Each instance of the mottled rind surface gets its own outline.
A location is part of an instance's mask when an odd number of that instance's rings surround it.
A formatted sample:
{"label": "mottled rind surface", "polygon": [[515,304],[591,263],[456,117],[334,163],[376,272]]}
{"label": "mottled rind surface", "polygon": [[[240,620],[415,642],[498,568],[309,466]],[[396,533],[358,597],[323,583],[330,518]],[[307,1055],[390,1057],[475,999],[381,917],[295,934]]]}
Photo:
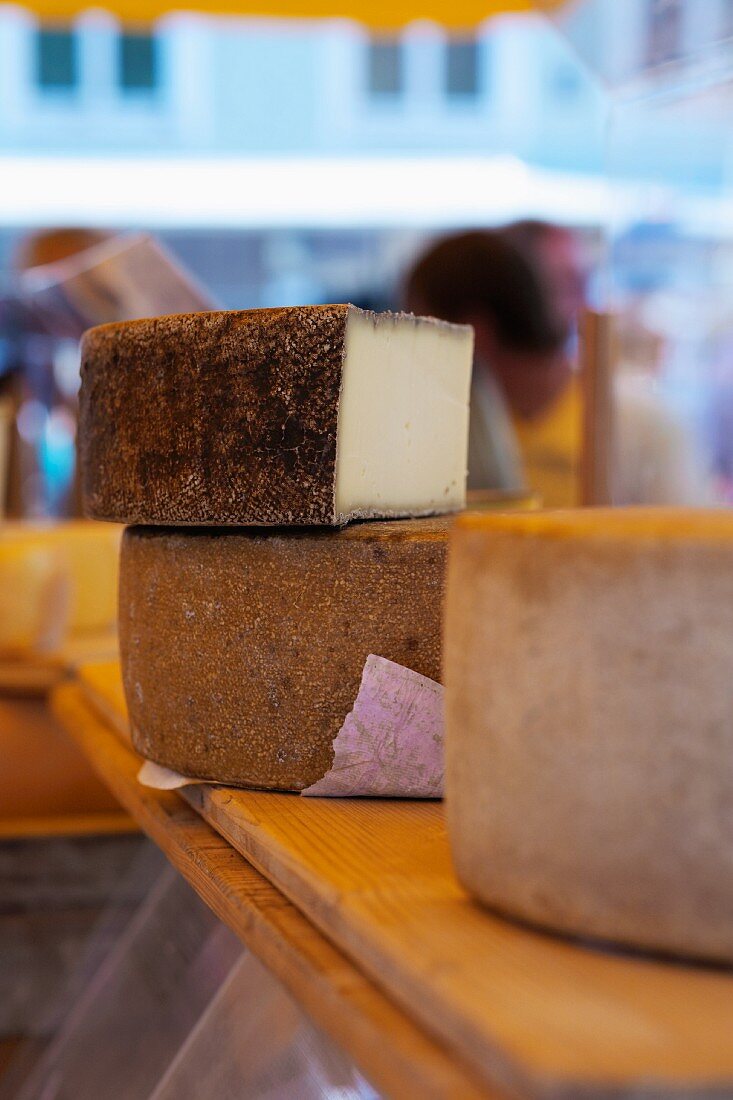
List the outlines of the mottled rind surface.
{"label": "mottled rind surface", "polygon": [[[350,311],[399,323],[402,315],[377,315],[338,303],[333,305],[186,314],[105,325],[89,330],[83,338],[80,403],[80,458],[84,507],[88,517],[132,524],[186,526],[342,524],[357,518],[390,518],[396,513],[376,508],[339,515],[334,511],[338,420],[347,321]],[[410,318],[416,324],[445,325],[432,319]]]}
{"label": "mottled rind surface", "polygon": [[297,791],[322,778],[333,762],[332,742],[356,699],[366,658],[373,652],[436,680],[440,678],[440,638],[448,519],[357,524],[336,532],[323,530],[177,531],[148,528],[127,529],[123,540],[120,603],[120,645],[124,683],[135,745],[146,757],[184,774],[231,784]]}
{"label": "mottled rind surface", "polygon": [[733,962],[733,516],[710,513],[680,515],[663,511],[558,515],[460,519],[451,546],[446,602],[445,671],[446,709],[446,789],[451,845],[458,876],[470,892],[501,911],[564,933],[602,938],[645,949]]}
{"label": "mottled rind surface", "polygon": [[90,517],[130,523],[188,524],[333,523],[338,403],[348,305],[179,315],[103,326],[88,331],[82,343],[82,385],[80,397],[80,452],[85,510]]}

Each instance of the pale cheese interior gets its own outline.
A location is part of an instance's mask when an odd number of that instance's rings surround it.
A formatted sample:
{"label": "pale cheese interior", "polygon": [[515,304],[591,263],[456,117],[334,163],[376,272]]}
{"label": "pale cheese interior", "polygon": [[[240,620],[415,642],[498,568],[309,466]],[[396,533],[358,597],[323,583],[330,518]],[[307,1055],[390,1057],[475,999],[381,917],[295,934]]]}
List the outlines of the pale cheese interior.
{"label": "pale cheese interior", "polygon": [[465,506],[468,436],[469,397],[473,349],[473,330],[464,326],[451,326],[403,315],[375,315],[351,309],[348,316],[338,431],[335,506],[337,515],[346,516],[353,513],[405,515],[456,510]]}

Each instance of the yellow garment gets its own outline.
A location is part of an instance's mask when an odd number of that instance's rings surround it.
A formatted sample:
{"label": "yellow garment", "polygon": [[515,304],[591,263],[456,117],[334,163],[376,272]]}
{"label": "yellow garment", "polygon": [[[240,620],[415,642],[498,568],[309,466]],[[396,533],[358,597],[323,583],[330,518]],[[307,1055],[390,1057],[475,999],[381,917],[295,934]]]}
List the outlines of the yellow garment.
{"label": "yellow garment", "polygon": [[574,507],[580,504],[580,472],[582,437],[582,398],[579,381],[576,376],[553,403],[548,411],[530,420],[513,417],[513,422],[521,453],[527,487],[540,496],[542,508]]}

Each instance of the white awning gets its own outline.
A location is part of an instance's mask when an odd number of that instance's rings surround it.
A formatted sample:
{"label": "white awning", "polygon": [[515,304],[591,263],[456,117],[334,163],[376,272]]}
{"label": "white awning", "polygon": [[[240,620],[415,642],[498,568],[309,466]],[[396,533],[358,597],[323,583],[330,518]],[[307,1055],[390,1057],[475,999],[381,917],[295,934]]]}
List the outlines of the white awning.
{"label": "white awning", "polygon": [[236,228],[299,227],[444,227],[490,223],[531,215],[575,225],[605,224],[609,208],[607,186],[603,179],[531,168],[513,157],[278,158],[266,159],[6,157],[0,157],[0,225],[18,226],[76,225],[159,228],[169,227]]}

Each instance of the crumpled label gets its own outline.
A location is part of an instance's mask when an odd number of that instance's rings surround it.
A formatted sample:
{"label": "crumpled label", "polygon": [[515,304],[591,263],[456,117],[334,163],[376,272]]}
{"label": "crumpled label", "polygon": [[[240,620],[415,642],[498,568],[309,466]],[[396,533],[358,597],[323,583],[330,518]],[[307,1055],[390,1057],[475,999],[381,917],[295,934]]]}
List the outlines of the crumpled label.
{"label": "crumpled label", "polygon": [[443,793],[443,689],[441,685],[414,671],[376,655],[369,655],[363,671],[360,688],[352,710],[347,716],[334,741],[334,763],[325,776],[301,792],[304,796],[348,797],[353,796],[440,798]]}
{"label": "crumpled label", "polygon": [[[356,701],[334,740],[334,763],[326,775],[301,792],[302,796],[357,797],[442,798],[444,781],[443,724],[443,687],[431,679],[387,659],[372,654],[367,657]],[[185,776],[147,760],[140,769],[137,780],[143,785],[157,789],[170,790],[205,781]]]}

